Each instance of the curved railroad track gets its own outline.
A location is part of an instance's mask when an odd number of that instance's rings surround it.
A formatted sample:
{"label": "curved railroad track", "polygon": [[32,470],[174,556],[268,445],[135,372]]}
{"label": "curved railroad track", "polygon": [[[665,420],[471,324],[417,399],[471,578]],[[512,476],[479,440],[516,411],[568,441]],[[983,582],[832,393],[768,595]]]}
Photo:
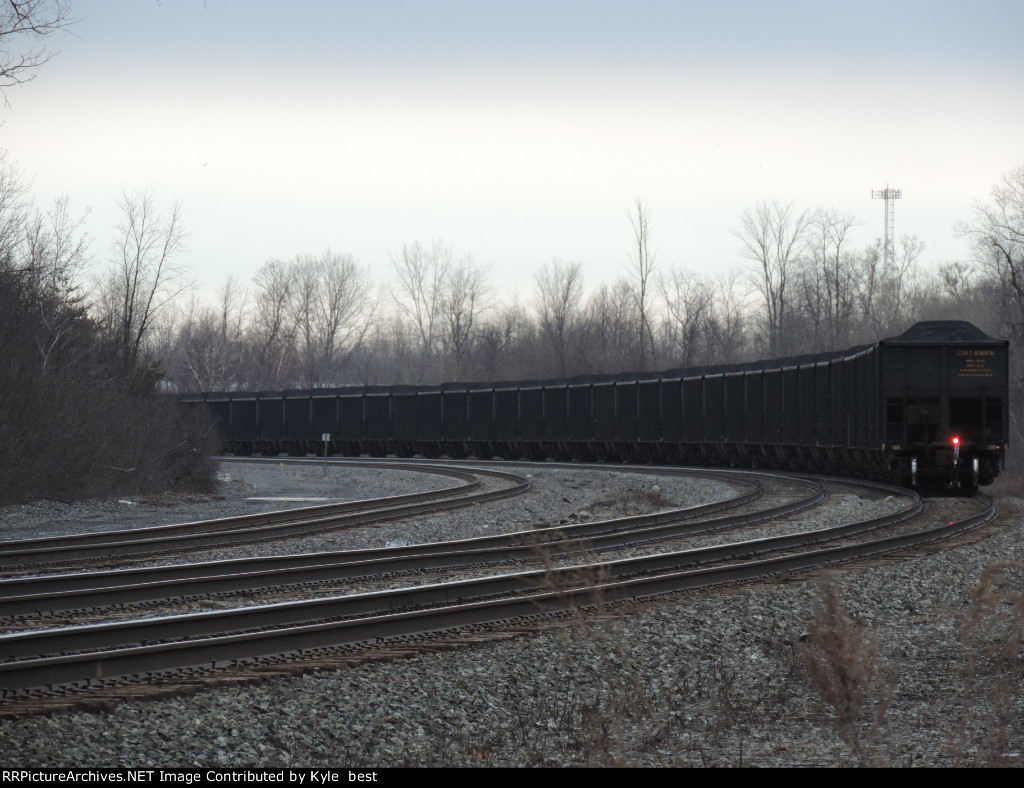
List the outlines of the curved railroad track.
{"label": "curved railroad track", "polygon": [[[458,485],[385,498],[361,500],[199,521],[132,529],[0,542],[0,571],[9,573],[27,566],[55,567],[78,561],[139,559],[202,548],[240,545],[306,535],[479,504],[520,494],[529,489],[529,481],[515,474],[491,469],[468,470],[439,464],[372,462],[373,468],[446,476],[461,481]],[[480,477],[488,477],[503,483],[499,489],[483,491]],[[364,466],[366,462],[335,460],[333,466]],[[310,460],[288,460],[288,464],[311,464]]]}
{"label": "curved railroad track", "polygon": [[[549,558],[578,554],[584,545],[591,551],[601,551],[623,546],[662,541],[766,521],[816,505],[825,497],[819,484],[806,484],[807,495],[766,509],[711,519],[707,516],[753,503],[763,495],[762,486],[741,473],[726,476],[742,490],[738,495],[715,502],[649,514],[466,539],[385,548],[271,556],[97,571],[14,577],[0,580],[0,619],[11,617],[34,620],[55,612],[268,588],[460,568],[474,568],[535,560],[542,549]],[[395,517],[408,516],[408,507],[400,503],[392,515],[383,498],[367,508],[371,515],[359,514],[354,525]],[[334,506],[301,510],[300,522],[312,531],[314,517],[321,516],[338,528]],[[514,483],[508,494],[523,492],[528,481],[505,472],[481,471]],[[723,478],[720,474],[663,468],[662,475]],[[133,544],[131,531],[118,544]],[[416,508],[413,513],[425,513],[429,510]],[[486,501],[500,497],[492,492]]]}
{"label": "curved railroad track", "polygon": [[[59,578],[8,580],[0,588],[5,605],[35,605],[34,610],[60,609],[60,605],[119,605],[144,599],[311,585],[341,577],[369,577],[438,570],[469,572],[474,576],[419,585],[197,613],[18,632],[0,636],[0,683],[6,699],[0,713],[20,713],[35,697],[59,692],[79,696],[112,677],[133,676],[145,680],[162,671],[214,668],[274,655],[306,656],[327,649],[533,619],[583,606],[610,604],[699,588],[759,580],[928,544],[971,529],[995,516],[991,500],[978,495],[979,511],[958,521],[919,525],[923,502],[915,493],[882,485],[855,483],[881,494],[902,497],[903,503],[894,513],[828,527],[686,549],[672,549],[673,541],[696,534],[726,531],[759,522],[779,521],[824,503],[823,481],[748,472],[716,472],[658,468],[651,473],[695,473],[727,480],[740,487],[740,494],[713,505],[479,539],[343,554],[285,557],[111,573],[78,573]],[[790,486],[787,502],[757,506],[765,484]],[[509,563],[529,565],[519,571],[493,572]],[[899,525],[900,533],[876,533]],[[641,547],[645,554],[623,554]],[[738,511],[719,516],[726,507]]]}

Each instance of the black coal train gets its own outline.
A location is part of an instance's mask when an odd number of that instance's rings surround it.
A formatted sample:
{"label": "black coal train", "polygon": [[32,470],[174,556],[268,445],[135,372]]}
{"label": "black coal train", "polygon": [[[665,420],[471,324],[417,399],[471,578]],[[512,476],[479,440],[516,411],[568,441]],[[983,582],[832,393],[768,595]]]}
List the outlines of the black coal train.
{"label": "black coal train", "polygon": [[224,392],[181,396],[182,404],[206,405],[222,433],[226,452],[238,455],[322,455],[581,460],[749,467],[874,478],[912,486],[940,484],[966,493],[992,482],[1001,469],[1008,440],[1008,344],[963,321],[917,323],[902,335],[843,351],[748,363],[624,375],[592,376],[562,380],[446,384],[434,387],[378,386],[248,393]]}

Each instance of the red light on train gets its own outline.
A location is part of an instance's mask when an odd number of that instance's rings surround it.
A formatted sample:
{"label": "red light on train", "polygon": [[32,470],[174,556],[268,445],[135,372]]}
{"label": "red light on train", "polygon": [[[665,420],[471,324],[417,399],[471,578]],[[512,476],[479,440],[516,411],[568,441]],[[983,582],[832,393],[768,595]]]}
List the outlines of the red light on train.
{"label": "red light on train", "polygon": [[952,439],[952,443],[954,446],[958,446],[960,442],[960,440],[958,436],[954,436]]}

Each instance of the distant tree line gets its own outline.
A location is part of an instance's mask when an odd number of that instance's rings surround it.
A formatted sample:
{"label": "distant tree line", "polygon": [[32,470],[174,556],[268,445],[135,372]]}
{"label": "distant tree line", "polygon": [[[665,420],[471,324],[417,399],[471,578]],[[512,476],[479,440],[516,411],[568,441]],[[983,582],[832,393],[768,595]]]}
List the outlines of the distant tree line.
{"label": "distant tree line", "polygon": [[901,236],[888,256],[881,239],[859,249],[849,241],[857,221],[832,209],[802,210],[776,202],[759,203],[745,212],[734,231],[744,262],[731,272],[711,276],[655,261],[651,212],[640,199],[627,214],[633,231],[633,252],[624,256],[623,275],[614,282],[588,285],[583,261],[548,260],[535,268],[529,294],[503,297],[491,286],[488,268],[442,241],[408,243],[391,256],[389,281],[377,282],[349,255],[331,251],[262,263],[247,287],[231,276],[218,291],[214,306],[194,298],[166,316],[149,343],[150,353],[163,361],[166,385],[176,391],[302,388],[368,384],[431,384],[455,380],[536,379],[717,364],[840,349],[898,334],[919,319],[966,319],[995,335],[1020,341],[1024,286],[1020,247],[1024,216],[1012,215],[1024,193],[1024,170],[1009,173],[987,202],[978,203],[975,218],[958,229],[974,242],[974,260],[924,266],[924,245],[916,236]]}

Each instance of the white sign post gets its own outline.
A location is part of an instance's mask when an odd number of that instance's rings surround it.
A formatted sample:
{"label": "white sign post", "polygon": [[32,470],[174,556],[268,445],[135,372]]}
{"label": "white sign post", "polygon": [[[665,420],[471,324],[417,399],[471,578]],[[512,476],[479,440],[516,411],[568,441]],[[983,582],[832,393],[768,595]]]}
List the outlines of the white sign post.
{"label": "white sign post", "polygon": [[328,444],[331,438],[330,433],[322,433],[322,440],[324,443],[324,454],[323,475],[326,476],[327,470]]}

